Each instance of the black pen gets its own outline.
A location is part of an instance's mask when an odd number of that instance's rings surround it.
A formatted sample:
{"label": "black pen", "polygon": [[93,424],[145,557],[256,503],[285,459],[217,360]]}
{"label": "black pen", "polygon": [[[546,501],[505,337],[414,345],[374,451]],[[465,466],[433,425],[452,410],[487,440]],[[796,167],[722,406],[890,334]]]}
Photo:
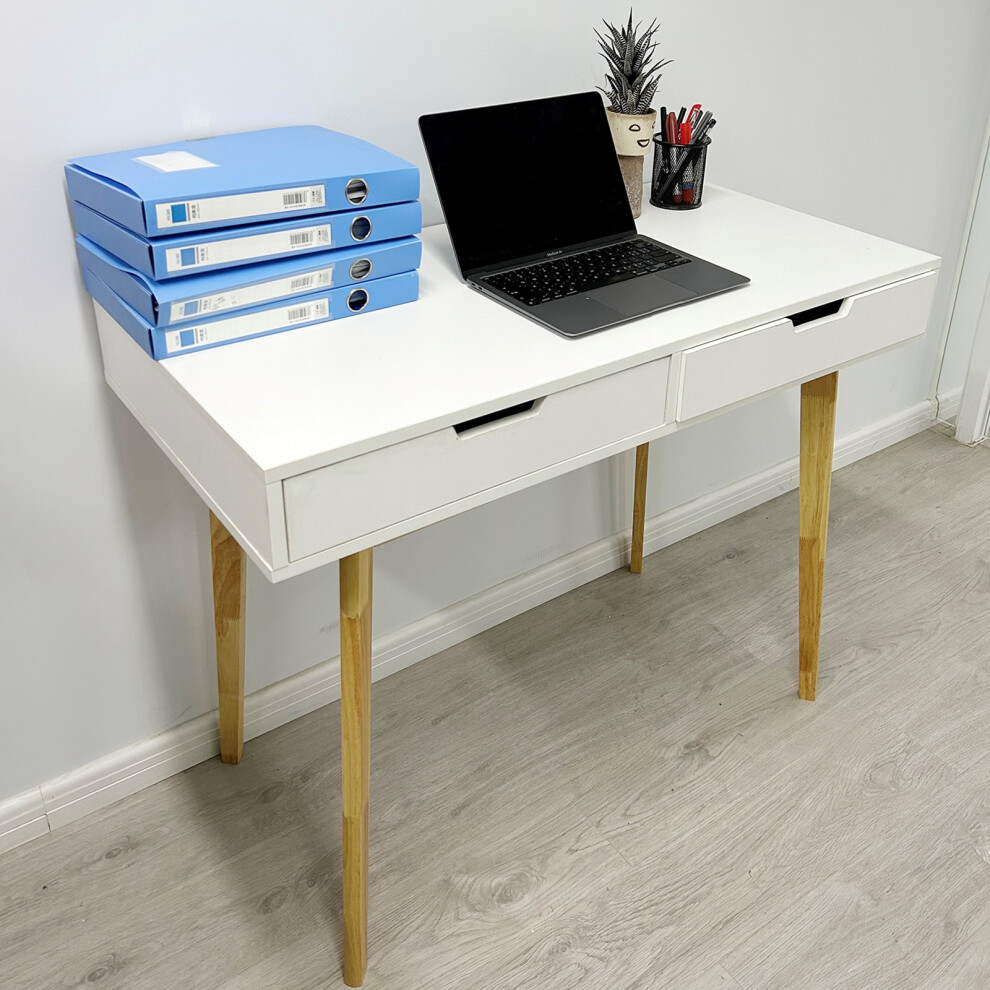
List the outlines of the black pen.
{"label": "black pen", "polygon": [[661,166],[666,170],[669,167],[667,163],[668,161],[663,144],[666,140],[666,129],[667,109],[664,105],[660,110],[659,122],[660,126],[661,145],[658,150],[660,157]]}
{"label": "black pen", "polygon": [[715,125],[717,122],[713,117],[700,132],[695,139],[695,143],[699,143]]}

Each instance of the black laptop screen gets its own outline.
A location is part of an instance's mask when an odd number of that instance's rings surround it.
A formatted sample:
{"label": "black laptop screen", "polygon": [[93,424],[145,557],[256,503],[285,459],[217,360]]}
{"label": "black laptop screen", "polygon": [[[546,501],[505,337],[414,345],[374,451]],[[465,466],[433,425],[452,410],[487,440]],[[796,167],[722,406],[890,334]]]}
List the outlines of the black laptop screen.
{"label": "black laptop screen", "polygon": [[467,273],[635,230],[601,97],[596,93],[581,94],[422,116],[420,126],[445,218],[462,273]]}

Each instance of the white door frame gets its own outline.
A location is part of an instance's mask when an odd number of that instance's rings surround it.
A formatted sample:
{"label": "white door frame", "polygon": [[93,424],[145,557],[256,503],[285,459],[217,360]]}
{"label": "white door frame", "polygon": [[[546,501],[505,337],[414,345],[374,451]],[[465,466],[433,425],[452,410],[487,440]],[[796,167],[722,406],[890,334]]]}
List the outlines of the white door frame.
{"label": "white door frame", "polygon": [[956,439],[965,444],[974,444],[990,436],[990,282],[988,282],[974,341],[956,423]]}
{"label": "white door frame", "polygon": [[990,140],[990,126],[984,141],[982,175],[976,191],[965,252],[949,330],[969,335],[974,321],[976,325],[971,352],[956,420],[956,439],[965,444],[977,443],[990,434],[990,313],[990,156],[987,151]]}

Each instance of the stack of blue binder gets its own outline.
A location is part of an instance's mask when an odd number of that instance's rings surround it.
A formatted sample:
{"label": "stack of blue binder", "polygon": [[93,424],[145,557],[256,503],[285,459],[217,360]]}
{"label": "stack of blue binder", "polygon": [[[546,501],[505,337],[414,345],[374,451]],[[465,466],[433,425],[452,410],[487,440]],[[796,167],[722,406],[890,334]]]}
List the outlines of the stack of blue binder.
{"label": "stack of blue binder", "polygon": [[258,131],[74,159],[64,168],[77,230],[77,250],[87,291],[147,352],[157,359],[409,302],[417,299],[422,224],[417,167],[365,141],[319,127],[303,126]]}

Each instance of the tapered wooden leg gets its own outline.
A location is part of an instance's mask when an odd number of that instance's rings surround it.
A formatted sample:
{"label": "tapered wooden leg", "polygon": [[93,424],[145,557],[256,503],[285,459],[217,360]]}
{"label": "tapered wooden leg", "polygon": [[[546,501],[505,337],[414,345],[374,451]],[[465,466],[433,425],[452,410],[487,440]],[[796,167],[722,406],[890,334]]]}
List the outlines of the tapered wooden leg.
{"label": "tapered wooden leg", "polygon": [[801,402],[799,560],[799,698],[815,701],[816,690],[832,462],[838,373],[835,372],[801,385]]}
{"label": "tapered wooden leg", "polygon": [[240,761],[243,750],[246,594],[246,554],[212,512],[210,516],[215,628],[221,746],[221,761],[234,765]]}
{"label": "tapered wooden leg", "polygon": [[341,685],[343,851],[344,935],[344,983],[356,988],[363,983],[367,967],[368,818],[369,811],[372,578],[373,552],[370,548],[340,560],[340,581]]}
{"label": "tapered wooden leg", "polygon": [[636,447],[631,556],[629,568],[632,573],[642,573],[646,504],[648,462],[649,456],[649,443],[644,443]]}

